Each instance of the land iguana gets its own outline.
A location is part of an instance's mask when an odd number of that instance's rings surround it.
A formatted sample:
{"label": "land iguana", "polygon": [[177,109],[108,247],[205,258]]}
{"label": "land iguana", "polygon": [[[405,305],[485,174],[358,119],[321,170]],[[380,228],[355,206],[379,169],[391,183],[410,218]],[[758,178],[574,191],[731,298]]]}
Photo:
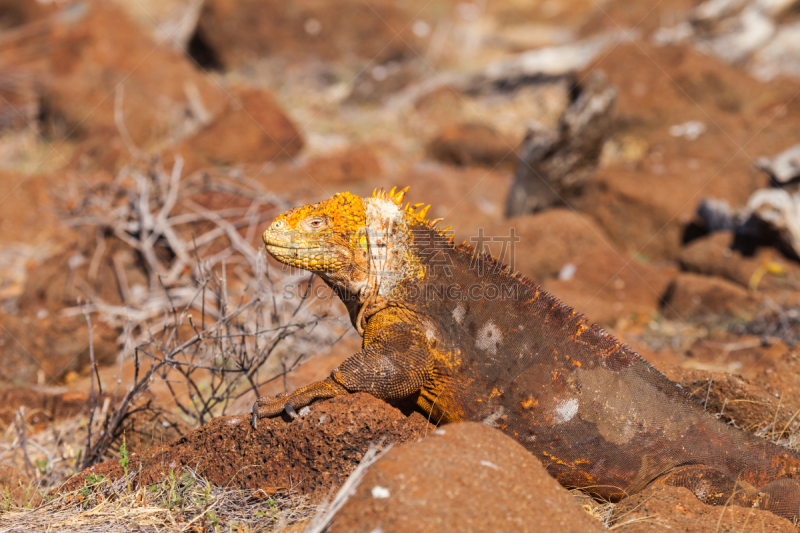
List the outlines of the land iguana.
{"label": "land iguana", "polygon": [[346,360],[326,379],[276,397],[260,397],[254,405],[252,423],[284,412],[295,418],[297,410],[317,400],[364,391],[388,402],[411,401],[437,424],[476,420],[501,430],[534,454],[563,486],[585,490],[612,502],[656,484],[686,487],[705,503],[760,507],[796,522],[800,512],[800,455],[719,421],[635,352],[530,281],[479,250],[453,243],[453,237],[425,217],[429,207],[402,205],[407,189],[375,192],[369,199],[342,192],[320,203],[295,208],[279,216],[262,235],[268,251],[277,261],[316,273],[344,303],[354,326],[363,337],[363,349]]}

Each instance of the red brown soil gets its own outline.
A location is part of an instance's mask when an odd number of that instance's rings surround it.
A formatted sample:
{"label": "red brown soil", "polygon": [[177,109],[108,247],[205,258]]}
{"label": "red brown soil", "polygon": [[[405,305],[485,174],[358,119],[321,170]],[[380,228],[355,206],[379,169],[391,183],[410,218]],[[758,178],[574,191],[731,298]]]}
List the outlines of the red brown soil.
{"label": "red brown soil", "polygon": [[56,9],[55,3],[46,3],[33,0],[0,0],[0,29],[7,30],[31,23],[53,13]]}
{"label": "red brown soil", "polygon": [[208,113],[217,114],[225,100],[216,86],[187,59],[173,48],[169,42],[155,43],[119,9],[106,1],[75,6],[77,20],[56,25],[49,39],[38,43],[47,58],[48,85],[45,98],[48,111],[62,120],[68,133],[76,129],[78,134],[109,134],[118,130],[114,117],[115,91],[119,85],[124,89],[122,104],[124,124],[134,143],[142,149],[169,135],[174,126],[173,121],[188,109],[187,86],[195,86]]}
{"label": "red brown soil", "polygon": [[[84,319],[55,316],[52,315],[42,318],[0,314],[0,344],[4,370],[0,378],[0,384],[15,384],[38,383],[50,385],[62,380],[70,372],[82,372],[87,369],[90,361],[88,328]],[[116,332],[100,323],[95,323],[93,330],[95,360],[100,364],[109,365],[116,360],[118,347],[116,340]]]}
{"label": "red brown soil", "polygon": [[[609,31],[616,31],[633,29],[643,34],[643,40],[647,41],[653,31],[664,26],[669,26],[685,19],[687,13],[698,4],[695,0],[668,0],[656,3],[642,2],[631,2],[624,0],[610,0],[600,4],[594,3],[583,9],[591,15],[581,28],[579,33],[584,36],[594,35],[598,32]],[[585,0],[569,0],[570,4],[583,4]]]}
{"label": "red brown soil", "polygon": [[575,532],[601,532],[603,528],[578,507],[571,494],[550,476],[538,460],[514,440],[498,431],[477,423],[468,422],[444,426],[422,440],[393,448],[369,468],[352,495],[336,515],[330,531],[334,533],[377,530],[405,532],[446,531],[471,533],[505,531],[533,532],[544,531]]}
{"label": "red brown soil", "polygon": [[[85,299],[88,292],[109,305],[124,305],[120,283],[115,274],[115,261],[125,275],[129,288],[137,285],[148,286],[148,280],[137,258],[128,247],[112,236],[106,238],[103,246],[99,246],[95,233],[87,231],[78,231],[71,234],[62,241],[48,260],[31,268],[18,304],[22,315],[35,316],[42,309],[53,315],[64,308],[76,306],[79,299]],[[98,264],[92,269],[92,261],[99,250]]]}
{"label": "red brown soil", "polygon": [[635,319],[639,315],[649,317],[654,315],[658,312],[662,296],[668,285],[677,274],[677,269],[670,264],[656,264],[644,262],[636,258],[632,258],[611,248],[605,246],[592,249],[573,257],[572,262],[575,266],[575,272],[572,279],[553,279],[544,283],[544,288],[564,302],[589,317],[591,321],[604,325],[614,325],[617,321]]}
{"label": "red brown soil", "polygon": [[773,292],[797,289],[800,284],[800,266],[797,262],[786,259],[776,249],[768,247],[758,247],[752,255],[744,255],[741,250],[733,248],[734,240],[732,232],[721,231],[696,239],[685,246],[680,253],[679,260],[683,269],[701,274],[720,277],[736,283],[744,287],[749,287],[752,283],[761,291]]}
{"label": "red brown soil", "polygon": [[21,243],[34,246],[39,245],[59,234],[59,219],[55,211],[55,203],[50,193],[53,185],[57,180],[46,175],[28,176],[0,170],[0,245],[7,246],[12,244]]}
{"label": "red brown soil", "polygon": [[789,405],[800,405],[800,350],[796,348],[785,352],[775,364],[770,367],[764,369],[752,380],[765,390],[776,397],[781,398],[782,403]]}
{"label": "red brown soil", "polygon": [[[616,135],[626,135],[645,140],[649,147],[644,158],[636,162],[612,163],[600,169],[576,205],[596,219],[616,244],[634,253],[641,253],[650,258],[676,258],[681,245],[684,228],[692,219],[698,202],[704,197],[726,198],[733,206],[743,206],[753,191],[768,184],[767,178],[753,168],[752,157],[777,153],[791,145],[800,132],[796,118],[800,112],[800,100],[792,97],[800,88],[800,83],[788,80],[768,84],[760,83],[740,70],[727,66],[686,46],[658,47],[639,42],[616,46],[587,70],[602,69],[619,92],[616,108]],[[694,140],[669,135],[670,126],[694,120],[704,123],[707,130]]]}
{"label": "red brown soil", "polygon": [[557,276],[564,266],[573,262],[576,256],[591,250],[605,250],[610,248],[609,239],[597,225],[592,218],[584,214],[565,208],[554,208],[533,215],[509,219],[506,223],[508,227],[513,228],[520,240],[515,249],[515,255],[512,267],[539,283]]}
{"label": "red brown soil", "polygon": [[305,166],[304,171],[319,183],[335,185],[369,180],[373,181],[384,173],[379,160],[370,146],[360,146],[352,148],[340,153],[313,158]]}
{"label": "red brown soil", "polygon": [[703,504],[689,489],[655,485],[621,501],[614,509],[612,519],[614,530],[626,533],[673,533],[677,532],[696,533],[736,533],[744,531],[756,531],[766,533],[795,533],[796,529],[788,520],[778,517],[767,511],[757,509],[732,506],[715,506]]}
{"label": "red brown soil", "polygon": [[0,463],[0,492],[5,500],[6,495],[10,496],[14,503],[19,506],[26,506],[37,507],[42,500],[35,483],[24,473],[9,465]]}
{"label": "red brown soil", "polygon": [[228,92],[229,100],[227,108],[223,110],[218,118],[191,138],[187,139],[177,150],[187,154],[186,174],[198,168],[222,165],[230,165],[242,163],[266,163],[278,159],[289,159],[303,147],[303,141],[301,135],[270,94],[263,90],[247,88],[236,88]]}
{"label": "red brown soil", "polygon": [[486,124],[474,123],[463,123],[444,128],[428,145],[428,151],[432,159],[451,164],[462,166],[478,165],[493,168],[498,165],[504,164],[507,168],[513,169],[517,162],[516,154],[512,147],[517,141],[502,138],[497,132]]}
{"label": "red brown soil", "polygon": [[722,334],[723,339],[705,338],[699,339],[690,345],[685,351],[685,358],[682,362],[684,367],[717,370],[722,370],[740,375],[748,379],[755,379],[758,374],[779,364],[785,354],[789,351],[789,346],[777,339],[771,339],[767,342],[762,338],[754,336],[737,336],[730,334]]}
{"label": "red brown soil", "polygon": [[757,303],[757,299],[741,286],[721,278],[714,277],[691,273],[681,273],[668,288],[664,297],[664,311],[666,316],[685,320],[702,317],[728,317],[737,318],[751,316]]}
{"label": "red brown soil", "polygon": [[665,373],[668,378],[681,385],[685,390],[690,395],[709,412],[721,415],[722,419],[734,423],[739,427],[747,431],[754,432],[770,427],[770,435],[774,438],[784,437],[785,432],[792,433],[800,423],[793,416],[800,406],[792,403],[789,399],[776,397],[749,380],[732,374],[676,367],[670,367]]}
{"label": "red brown soil", "polygon": [[8,386],[0,388],[0,421],[6,424],[10,424],[19,410],[24,407],[26,422],[37,427],[41,427],[50,422],[89,412],[89,395],[81,392],[68,392],[60,388],[25,386]]}
{"label": "red brown soil", "polygon": [[[411,31],[412,17],[427,5],[418,2],[398,3],[384,0],[372,1],[369,5],[357,0],[332,3],[321,0],[306,0],[290,2],[264,2],[260,0],[212,0],[204,4],[198,25],[197,34],[211,50],[217,60],[227,67],[234,67],[260,57],[284,56],[295,59],[316,58],[331,60],[350,60],[354,58],[379,63],[412,55],[423,44]],[[316,20],[319,26],[315,29],[311,19]]]}
{"label": "red brown soil", "polygon": [[[260,420],[257,431],[252,429],[249,414],[219,418],[168,444],[151,448],[142,455],[131,455],[131,469],[138,472],[137,483],[149,484],[160,481],[169,475],[169,471],[179,471],[185,467],[191,467],[213,484],[274,491],[280,488],[296,490],[319,500],[328,495],[331,489],[338,488],[355,468],[372,443],[401,443],[416,440],[434,429],[418,412],[407,417],[397,409],[368,394],[361,393],[339,397],[310,406],[310,412],[291,422],[278,418]],[[116,460],[95,466],[75,476],[62,487],[61,491],[70,491],[81,487],[87,474],[92,473],[115,479],[122,476],[122,469]]]}

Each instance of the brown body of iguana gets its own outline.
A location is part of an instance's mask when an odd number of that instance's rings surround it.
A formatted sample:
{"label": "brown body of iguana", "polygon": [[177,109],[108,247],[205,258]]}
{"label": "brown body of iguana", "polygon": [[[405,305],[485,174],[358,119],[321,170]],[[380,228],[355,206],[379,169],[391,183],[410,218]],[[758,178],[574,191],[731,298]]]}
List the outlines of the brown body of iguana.
{"label": "brown body of iguana", "polygon": [[344,192],[320,203],[294,209],[278,217],[264,234],[268,252],[281,262],[317,272],[345,303],[355,327],[363,336],[363,349],[346,360],[329,378],[276,398],[260,398],[253,407],[253,420],[296,410],[314,401],[352,392],[367,392],[387,401],[411,400],[436,423],[479,421],[503,431],[533,453],[562,485],[586,490],[612,502],[655,483],[687,487],[706,503],[754,506],[797,521],[800,505],[800,455],[725,424],[713,417],[635,352],[527,280],[465,245],[457,245],[415,206],[401,207],[405,191],[386,193],[380,191],[365,199]]}

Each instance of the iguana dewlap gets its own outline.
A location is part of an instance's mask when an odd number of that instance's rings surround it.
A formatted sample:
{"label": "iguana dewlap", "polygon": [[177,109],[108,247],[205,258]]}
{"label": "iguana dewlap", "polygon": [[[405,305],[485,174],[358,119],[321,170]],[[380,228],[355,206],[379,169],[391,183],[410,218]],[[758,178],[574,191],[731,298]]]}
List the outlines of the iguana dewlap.
{"label": "iguana dewlap", "polygon": [[757,506],[793,520],[797,519],[800,501],[800,455],[725,424],[705,412],[677,386],[630,349],[525,278],[464,245],[457,245],[416,206],[401,207],[405,191],[386,193],[380,191],[365,199],[344,192],[320,203],[297,208],[279,216],[263,235],[268,252],[280,262],[316,272],[344,302],[354,325],[363,336],[363,348],[334,370],[329,378],[276,398],[261,397],[253,407],[253,421],[298,409],[316,400],[356,392],[368,392],[386,401],[411,400],[435,422],[480,421],[508,433],[535,455],[564,486],[582,488],[612,501],[656,483],[687,487],[706,503]]}

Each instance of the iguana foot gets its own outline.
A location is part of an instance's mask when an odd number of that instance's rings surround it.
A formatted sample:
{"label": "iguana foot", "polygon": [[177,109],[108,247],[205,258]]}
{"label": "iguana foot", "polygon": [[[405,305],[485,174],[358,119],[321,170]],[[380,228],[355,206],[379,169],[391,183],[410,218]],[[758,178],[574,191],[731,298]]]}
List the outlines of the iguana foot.
{"label": "iguana foot", "polygon": [[262,397],[257,399],[253,406],[251,424],[256,430],[259,418],[269,418],[274,417],[284,412],[293,419],[298,418],[297,410],[319,399],[325,399],[348,393],[347,389],[332,379],[328,378],[299,389],[291,394],[282,393],[273,398],[269,397]]}
{"label": "iguana foot", "polygon": [[285,410],[288,405],[287,400],[289,395],[285,393],[281,393],[273,398],[267,397],[260,397],[254,403],[252,409],[252,417],[251,424],[255,430],[257,427],[258,419],[263,418],[270,418],[278,415]]}

